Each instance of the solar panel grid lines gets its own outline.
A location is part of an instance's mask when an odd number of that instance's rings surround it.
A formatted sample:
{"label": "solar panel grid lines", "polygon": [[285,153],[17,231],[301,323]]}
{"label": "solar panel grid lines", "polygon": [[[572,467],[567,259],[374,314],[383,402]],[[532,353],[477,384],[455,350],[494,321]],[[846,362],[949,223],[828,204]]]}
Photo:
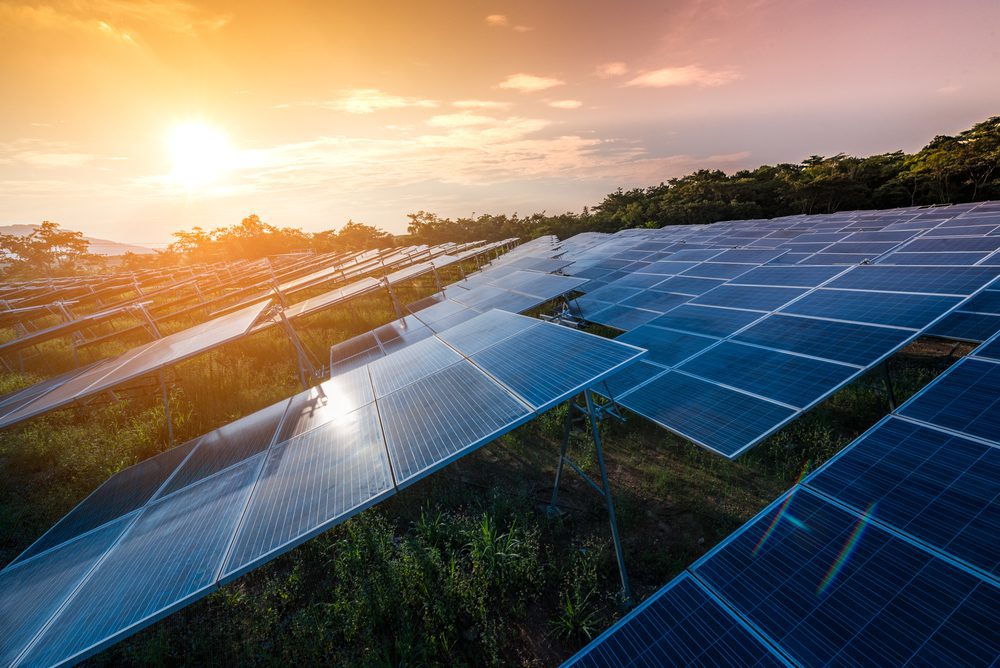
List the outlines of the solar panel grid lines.
{"label": "solar panel grid lines", "polygon": [[[690,567],[691,573],[753,623],[796,662],[807,665],[835,662],[858,663],[877,657],[881,664],[903,664],[909,661],[966,665],[1000,653],[1000,639],[968,616],[970,609],[984,615],[1000,601],[1000,590],[955,562],[944,559],[908,537],[824,498],[805,487],[795,487]],[[846,544],[852,547],[851,560],[843,560]]]}
{"label": "solar panel grid lines", "polygon": [[662,665],[690,666],[695,665],[786,666],[792,665],[743,619],[734,614],[694,577],[684,573],[653,595],[563,664],[565,668],[573,666],[589,667],[618,666],[624,667]]}
{"label": "solar panel grid lines", "polygon": [[927,424],[914,422],[891,413],[802,481],[802,485],[836,505],[865,517],[886,529],[910,540],[941,557],[1000,585],[1000,548],[994,539],[1000,526],[1000,510],[997,506],[998,482],[996,474],[1000,464],[1000,450],[996,446]]}

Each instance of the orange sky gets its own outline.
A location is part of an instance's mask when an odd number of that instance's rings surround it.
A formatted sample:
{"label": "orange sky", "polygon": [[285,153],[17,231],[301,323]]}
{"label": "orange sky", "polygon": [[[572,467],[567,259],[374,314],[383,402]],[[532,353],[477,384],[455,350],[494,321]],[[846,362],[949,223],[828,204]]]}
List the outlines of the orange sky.
{"label": "orange sky", "polygon": [[[84,0],[26,3],[0,1],[0,224],[54,221],[92,235],[151,245],[166,243],[175,229],[233,224],[253,210],[269,222],[314,230],[338,227],[349,218],[403,232],[408,212],[426,210],[452,216],[481,212],[578,211],[618,186],[650,185],[700,167],[732,169],[844,151],[859,154],[920,147],[935,134],[953,133],[1000,111],[1000,4],[994,0],[929,1],[685,0],[621,3],[548,0],[517,2],[211,2]],[[176,127],[201,128],[179,158]]]}

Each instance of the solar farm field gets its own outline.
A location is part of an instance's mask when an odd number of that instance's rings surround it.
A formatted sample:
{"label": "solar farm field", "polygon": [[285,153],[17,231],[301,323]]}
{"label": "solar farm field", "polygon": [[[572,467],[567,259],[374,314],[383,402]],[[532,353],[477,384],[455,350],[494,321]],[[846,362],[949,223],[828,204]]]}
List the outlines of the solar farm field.
{"label": "solar farm field", "polygon": [[[0,659],[11,666],[93,663],[385,664],[620,665],[902,663],[990,664],[1000,652],[986,621],[998,611],[996,469],[1000,313],[991,311],[1000,283],[1000,205],[990,202],[644,229],[528,241],[388,251],[372,256],[299,259],[281,280],[263,277],[261,289],[211,309],[192,297],[189,319],[159,333],[155,316],[119,337],[101,333],[53,337],[6,358],[0,412],[0,557]],[[37,286],[12,286],[8,299],[38,301]]]}

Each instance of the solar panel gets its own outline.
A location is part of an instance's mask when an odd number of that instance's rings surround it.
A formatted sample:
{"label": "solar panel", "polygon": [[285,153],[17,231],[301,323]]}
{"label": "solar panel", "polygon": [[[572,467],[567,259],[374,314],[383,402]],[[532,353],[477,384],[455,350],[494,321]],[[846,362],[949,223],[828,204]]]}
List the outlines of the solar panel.
{"label": "solar panel", "polygon": [[848,290],[819,289],[783,308],[782,312],[832,319],[919,329],[923,327],[961,302],[962,297],[900,293],[861,292]]}
{"label": "solar panel", "polygon": [[800,287],[815,287],[843,272],[843,267],[815,266],[792,266],[770,265],[756,268],[734,279],[730,283],[740,285],[754,285]]}
{"label": "solar panel", "polygon": [[[495,312],[483,317],[479,330],[490,343],[475,355],[481,368],[435,337],[436,345],[414,346],[378,361],[379,369],[394,367],[396,381],[370,367],[355,370],[202,437],[111,479],[62,523],[28,551],[22,560],[0,571],[0,583],[9,582],[41,598],[29,602],[0,597],[0,610],[17,609],[16,616],[0,616],[0,647],[6,656],[24,656],[24,663],[51,664],[79,660],[208,593],[222,583],[287,550],[513,428],[637,360],[644,351],[620,343],[516,315]],[[513,393],[528,376],[517,366],[530,358],[548,366],[544,383],[523,392],[535,403],[531,406]],[[471,323],[452,340],[473,342]],[[459,358],[438,370],[443,349]],[[382,396],[364,382],[367,377],[388,392]]]}
{"label": "solar panel", "polygon": [[1000,490],[1000,449],[965,438],[890,416],[855,442],[806,481],[808,486],[896,527],[924,542],[994,575],[1000,574],[1000,543],[995,539],[1000,531],[1000,504],[996,501]]}
{"label": "solar panel", "polygon": [[337,417],[270,450],[223,571],[224,579],[229,579],[272,557],[277,550],[286,551],[393,493],[394,487],[375,405],[371,403],[349,413]]}
{"label": "solar panel", "polygon": [[246,462],[219,474],[218,478],[193,485],[146,508],[80,586],[38,643],[26,654],[25,663],[51,665],[96,651],[143,624],[169,613],[188,597],[206,593],[215,587],[216,578],[258,468],[258,460]]}
{"label": "solar panel", "polygon": [[959,362],[933,386],[933,391],[921,391],[898,411],[902,415],[1000,444],[1000,364],[967,357]]}
{"label": "solar panel", "polygon": [[1000,589],[873,523],[864,515],[850,513],[804,490],[790,493],[696,564],[691,571],[796,662],[803,665],[919,664],[934,665],[987,665],[1000,655],[1000,637],[984,623],[1000,605]]}
{"label": "solar panel", "polygon": [[692,300],[692,304],[707,305],[763,311],[772,311],[803,294],[804,290],[799,288],[723,285]]}
{"label": "solar panel", "polygon": [[873,364],[912,337],[913,331],[892,328],[824,320],[779,314],[768,317],[735,336],[736,340],[781,350],[862,366]]}
{"label": "solar panel", "polygon": [[763,433],[769,432],[795,415],[796,411],[792,408],[671,370],[638,389],[617,398],[619,403],[631,410],[690,440],[727,457],[734,457],[742,452]]}
{"label": "solar panel", "polygon": [[701,585],[688,575],[682,575],[655,594],[611,629],[599,637],[564,665],[586,667],[623,666],[693,666],[697,665],[782,666],[788,665],[780,656],[773,653],[755,631],[726,608]]}
{"label": "solar panel", "polygon": [[711,350],[711,354],[698,355],[680,366],[680,370],[720,384],[726,385],[798,408],[805,408],[829,392],[831,387],[840,386],[858,372],[856,367],[786,353],[733,342],[726,341]]}
{"label": "solar panel", "polygon": [[670,311],[663,316],[650,322],[654,326],[673,329],[707,336],[724,337],[741,329],[761,317],[760,313],[747,311],[721,308],[709,306],[699,306],[684,304]]}
{"label": "solar panel", "polygon": [[983,267],[898,267],[878,265],[870,265],[857,267],[830,282],[827,287],[835,288],[925,293],[930,294],[946,294],[968,296],[987,284],[1000,273],[1000,270]]}
{"label": "solar panel", "polygon": [[594,313],[587,314],[587,320],[625,331],[632,329],[648,322],[660,316],[661,312],[635,308],[619,304],[613,304]]}
{"label": "solar panel", "polygon": [[643,326],[632,330],[614,339],[648,350],[647,360],[664,366],[673,366],[716,343],[718,339],[704,336],[662,329],[650,326]]}

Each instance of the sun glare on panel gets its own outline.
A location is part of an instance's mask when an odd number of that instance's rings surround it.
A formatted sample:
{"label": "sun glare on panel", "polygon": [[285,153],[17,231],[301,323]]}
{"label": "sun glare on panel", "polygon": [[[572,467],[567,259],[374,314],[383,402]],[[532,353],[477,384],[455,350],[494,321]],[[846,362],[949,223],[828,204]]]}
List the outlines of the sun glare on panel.
{"label": "sun glare on panel", "polygon": [[208,185],[222,178],[233,166],[233,152],[224,133],[210,125],[200,122],[188,122],[176,126],[170,133],[167,142],[173,165],[171,176],[179,184],[191,189]]}

